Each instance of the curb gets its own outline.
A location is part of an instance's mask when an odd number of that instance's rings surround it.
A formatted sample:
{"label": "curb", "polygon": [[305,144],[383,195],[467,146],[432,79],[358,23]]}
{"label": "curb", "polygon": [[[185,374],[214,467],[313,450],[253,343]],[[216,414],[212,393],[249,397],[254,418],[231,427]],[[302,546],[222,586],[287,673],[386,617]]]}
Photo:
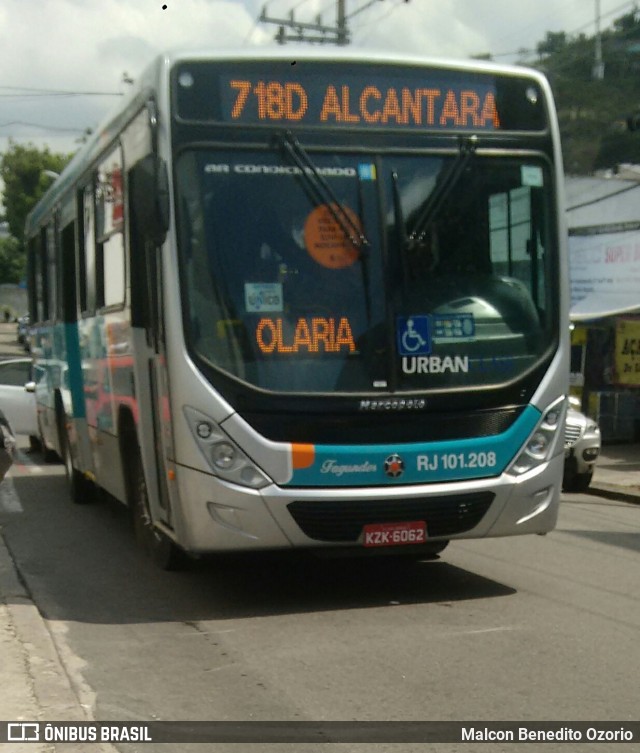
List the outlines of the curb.
{"label": "curb", "polygon": [[600,496],[611,500],[627,502],[633,504],[640,505],[640,488],[630,487],[628,488],[620,485],[603,482],[596,482],[591,484],[585,493],[594,496]]}
{"label": "curb", "polygon": [[[94,721],[90,709],[79,700],[53,635],[21,579],[0,528],[0,659],[4,681],[0,689],[0,707],[9,721],[57,721],[80,722]],[[19,744],[12,748],[12,753],[60,753],[78,749],[71,743],[54,743],[40,742]],[[104,753],[117,750],[110,745],[88,744],[87,749]]]}
{"label": "curb", "polygon": [[25,679],[30,686],[31,693],[37,704],[39,716],[44,715],[44,720],[75,720],[90,721],[88,715],[77,699],[51,634],[44,619],[21,581],[12,557],[0,530],[0,604],[4,605],[14,634],[21,647],[26,671]]}

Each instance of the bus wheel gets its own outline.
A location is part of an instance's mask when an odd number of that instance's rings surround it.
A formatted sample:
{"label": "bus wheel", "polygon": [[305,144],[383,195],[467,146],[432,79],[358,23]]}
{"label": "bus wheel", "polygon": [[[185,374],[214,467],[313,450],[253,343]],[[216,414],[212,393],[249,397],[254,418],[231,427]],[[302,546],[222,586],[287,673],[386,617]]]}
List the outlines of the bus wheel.
{"label": "bus wheel", "polygon": [[71,448],[68,433],[61,427],[60,435],[62,448],[63,460],[69,488],[69,492],[71,500],[74,504],[86,504],[93,501],[93,491],[91,482],[86,479],[83,474],[73,467]]}
{"label": "bus wheel", "polygon": [[39,419],[38,420],[38,431],[39,429],[38,443],[43,456],[44,461],[48,463],[55,463],[61,461],[58,455],[54,450],[47,447],[41,427]]}
{"label": "bus wheel", "polygon": [[449,540],[443,540],[445,541],[428,542],[420,546],[422,550],[416,557],[417,560],[421,560],[438,559],[438,555],[450,544]]}
{"label": "bus wheel", "polygon": [[148,493],[141,460],[138,454],[132,470],[131,497],[131,511],[135,538],[138,544],[154,563],[164,570],[178,570],[184,565],[185,554],[165,534],[153,525],[149,508]]}

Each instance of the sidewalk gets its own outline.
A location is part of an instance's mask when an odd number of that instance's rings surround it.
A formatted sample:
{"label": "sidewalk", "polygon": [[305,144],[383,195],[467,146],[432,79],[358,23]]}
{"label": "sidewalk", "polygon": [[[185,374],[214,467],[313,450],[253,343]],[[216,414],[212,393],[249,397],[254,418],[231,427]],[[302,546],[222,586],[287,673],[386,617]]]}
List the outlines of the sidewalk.
{"label": "sidewalk", "polygon": [[[91,721],[91,712],[81,704],[56,643],[52,627],[39,611],[21,578],[5,541],[0,523],[0,669],[2,680],[0,684],[0,719],[12,722],[29,721]],[[29,356],[16,339],[16,324],[0,322],[0,359]],[[72,743],[42,743],[11,743],[11,753],[62,753],[79,749]],[[83,747],[87,750],[103,753],[114,748],[106,745],[90,744]],[[9,493],[9,489],[0,486],[0,495]],[[9,477],[2,483],[12,482]]]}
{"label": "sidewalk", "polygon": [[640,504],[640,444],[630,443],[605,445],[603,446],[595,468],[594,476],[588,493],[616,497]]}
{"label": "sidewalk", "polygon": [[[92,721],[90,711],[81,705],[62,661],[48,622],[43,618],[20,579],[11,555],[7,548],[0,529],[0,666],[2,670],[2,682],[0,686],[0,717],[8,722],[33,721]],[[51,753],[54,749],[58,753],[71,749],[71,743],[49,743],[42,741],[38,743],[17,743],[11,745],[11,753]],[[97,746],[89,745],[87,749],[97,751]]]}

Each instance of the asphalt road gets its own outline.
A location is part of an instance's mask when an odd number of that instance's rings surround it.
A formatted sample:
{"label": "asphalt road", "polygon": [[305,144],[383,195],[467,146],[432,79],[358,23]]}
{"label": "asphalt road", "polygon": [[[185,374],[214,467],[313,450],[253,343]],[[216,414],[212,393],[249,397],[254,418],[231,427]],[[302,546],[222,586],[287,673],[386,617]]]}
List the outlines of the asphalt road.
{"label": "asphalt road", "polygon": [[[75,507],[68,501],[62,465],[44,464],[39,456],[22,453],[12,471],[12,492],[0,488],[0,527],[25,584],[49,624],[80,701],[92,707],[96,720],[542,720],[638,720],[638,632],[640,628],[638,507],[584,495],[565,496],[557,530],[548,536],[453,543],[437,562],[411,564],[389,561],[338,561],[278,555],[199,561],[182,573],[161,573],[136,550],[125,511],[115,502],[104,500],[92,505]],[[333,746],[331,750],[373,750],[372,746]],[[317,751],[319,746],[298,746],[289,752]],[[414,750],[410,746],[378,748],[374,750]]]}
{"label": "asphalt road", "polygon": [[[638,719],[640,533],[637,506],[586,495],[565,495],[557,529],[547,536],[453,543],[437,562],[411,564],[391,561],[327,560],[279,555],[201,560],[182,573],[161,573],[135,548],[126,511],[112,500],[75,508],[68,499],[63,468],[23,451],[0,489],[0,527],[23,583],[45,619],[75,693],[96,720],[289,720],[482,720],[629,721]],[[195,751],[285,751],[289,753],[396,751],[425,751],[422,745],[193,746]],[[438,752],[470,751],[477,745],[438,745]],[[616,744],[580,745],[580,750],[615,750]],[[139,748],[146,753],[177,749],[150,744]],[[477,748],[492,751],[513,750],[514,746],[494,744]],[[560,749],[562,744],[546,744],[545,753]]]}

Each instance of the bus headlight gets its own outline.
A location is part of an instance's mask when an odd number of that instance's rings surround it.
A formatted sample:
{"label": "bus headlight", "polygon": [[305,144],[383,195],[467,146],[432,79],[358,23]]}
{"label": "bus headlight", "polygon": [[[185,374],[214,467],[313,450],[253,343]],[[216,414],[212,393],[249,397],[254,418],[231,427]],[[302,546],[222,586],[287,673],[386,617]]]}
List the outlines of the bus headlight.
{"label": "bus headlight", "polygon": [[190,407],[185,406],[184,410],[190,429],[199,448],[213,472],[216,476],[230,482],[256,489],[262,488],[270,484],[271,480],[264,473],[240,448],[213,419]]}
{"label": "bus headlight", "polygon": [[557,439],[563,428],[564,424],[563,418],[565,407],[565,398],[563,397],[554,402],[547,410],[526,443],[508,469],[507,472],[517,476],[521,475],[548,461]]}
{"label": "bus headlight", "polygon": [[536,432],[531,438],[527,444],[526,449],[527,453],[535,459],[544,459],[549,445],[549,439],[541,432]]}
{"label": "bus headlight", "polygon": [[213,463],[219,470],[226,471],[232,468],[236,462],[237,454],[235,447],[228,442],[223,441],[213,446],[212,455]]}

